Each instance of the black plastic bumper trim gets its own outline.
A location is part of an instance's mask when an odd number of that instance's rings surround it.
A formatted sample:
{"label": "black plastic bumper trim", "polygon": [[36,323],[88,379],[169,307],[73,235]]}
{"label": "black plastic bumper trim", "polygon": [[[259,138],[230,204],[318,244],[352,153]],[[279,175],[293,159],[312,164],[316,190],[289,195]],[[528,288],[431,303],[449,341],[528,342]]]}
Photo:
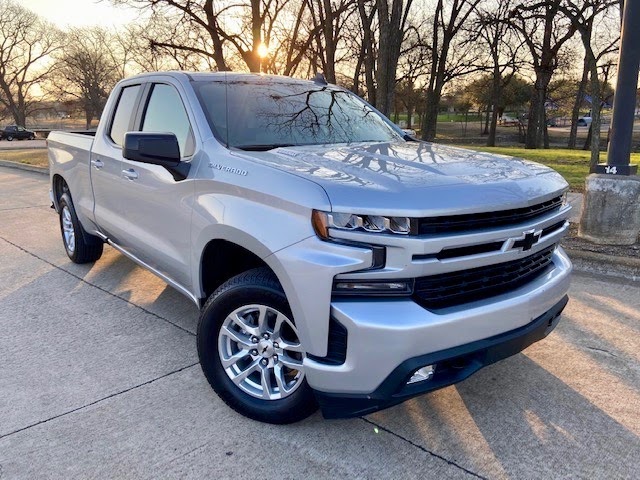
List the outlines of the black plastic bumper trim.
{"label": "black plastic bumper trim", "polygon": [[[369,394],[355,394],[331,393],[314,391],[325,418],[347,418],[361,416],[399,404],[410,398],[460,382],[479,370],[483,367],[518,353],[530,345],[544,338],[556,327],[560,316],[568,301],[567,295],[548,311],[525,326],[485,339],[433,353],[408,359],[398,366],[382,383],[375,391]],[[436,364],[435,375],[429,380],[407,385],[409,379],[416,370],[424,366]]]}

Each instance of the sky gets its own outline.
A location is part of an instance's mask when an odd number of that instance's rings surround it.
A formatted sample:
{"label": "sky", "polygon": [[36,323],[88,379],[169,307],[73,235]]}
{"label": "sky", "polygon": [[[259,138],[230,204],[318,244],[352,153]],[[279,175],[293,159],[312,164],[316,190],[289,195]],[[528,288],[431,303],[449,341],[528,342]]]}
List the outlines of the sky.
{"label": "sky", "polygon": [[62,28],[69,26],[78,27],[97,25],[106,27],[119,26],[130,22],[139,17],[140,11],[131,8],[113,7],[109,0],[19,0],[21,5],[34,11],[51,22]]}

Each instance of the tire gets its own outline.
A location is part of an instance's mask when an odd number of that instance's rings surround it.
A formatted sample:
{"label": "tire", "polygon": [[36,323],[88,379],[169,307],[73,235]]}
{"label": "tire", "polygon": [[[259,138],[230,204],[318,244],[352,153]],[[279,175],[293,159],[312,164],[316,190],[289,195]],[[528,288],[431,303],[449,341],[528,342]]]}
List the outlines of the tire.
{"label": "tire", "polygon": [[11,135],[9,135],[6,137],[7,141],[11,141],[13,140],[13,136]]}
{"label": "tire", "polygon": [[30,135],[28,139],[31,140],[35,140],[36,136],[35,138],[35,135]]}
{"label": "tire", "polygon": [[94,262],[100,258],[103,252],[103,241],[98,237],[88,234],[83,228],[78,219],[69,193],[64,193],[58,202],[61,234],[66,253],[73,262],[79,264]]}
{"label": "tire", "polygon": [[[287,424],[299,421],[314,413],[318,407],[312,390],[304,377],[304,370],[290,367],[301,367],[304,353],[298,339],[290,308],[282,288],[274,274],[267,268],[262,267],[248,271],[234,277],[222,285],[209,297],[202,310],[197,331],[197,346],[201,367],[211,386],[226,404],[239,413],[254,420],[275,424]],[[227,360],[225,368],[222,358]]]}

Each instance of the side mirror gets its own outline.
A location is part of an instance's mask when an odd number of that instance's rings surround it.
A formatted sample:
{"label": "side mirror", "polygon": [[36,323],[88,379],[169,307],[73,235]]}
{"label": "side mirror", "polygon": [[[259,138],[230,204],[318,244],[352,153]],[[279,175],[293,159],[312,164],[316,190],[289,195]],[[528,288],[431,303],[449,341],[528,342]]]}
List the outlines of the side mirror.
{"label": "side mirror", "polygon": [[129,160],[145,163],[159,165],[167,169],[173,176],[176,181],[183,180],[187,177],[190,167],[190,163],[181,162],[179,144],[174,133],[126,132],[124,138],[123,157]]}

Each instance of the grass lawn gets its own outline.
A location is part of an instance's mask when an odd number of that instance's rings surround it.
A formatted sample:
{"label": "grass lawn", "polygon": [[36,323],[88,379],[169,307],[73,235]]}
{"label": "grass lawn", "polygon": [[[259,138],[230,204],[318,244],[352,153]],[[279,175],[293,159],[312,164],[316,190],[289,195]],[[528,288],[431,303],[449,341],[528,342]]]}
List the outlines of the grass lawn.
{"label": "grass lawn", "polygon": [[4,160],[22,163],[37,166],[48,167],[48,158],[46,149],[25,149],[23,150],[0,150],[0,160]]}
{"label": "grass lawn", "polygon": [[[582,192],[584,189],[584,181],[589,172],[589,166],[590,152],[582,150],[572,150],[559,148],[549,149],[538,149],[534,150],[521,148],[472,146],[465,145],[463,148],[517,157],[537,162],[548,166],[559,172],[567,181],[570,184],[571,190]],[[631,158],[633,164],[640,162],[640,153],[634,153]],[[601,161],[606,163],[606,152],[601,152]]]}

